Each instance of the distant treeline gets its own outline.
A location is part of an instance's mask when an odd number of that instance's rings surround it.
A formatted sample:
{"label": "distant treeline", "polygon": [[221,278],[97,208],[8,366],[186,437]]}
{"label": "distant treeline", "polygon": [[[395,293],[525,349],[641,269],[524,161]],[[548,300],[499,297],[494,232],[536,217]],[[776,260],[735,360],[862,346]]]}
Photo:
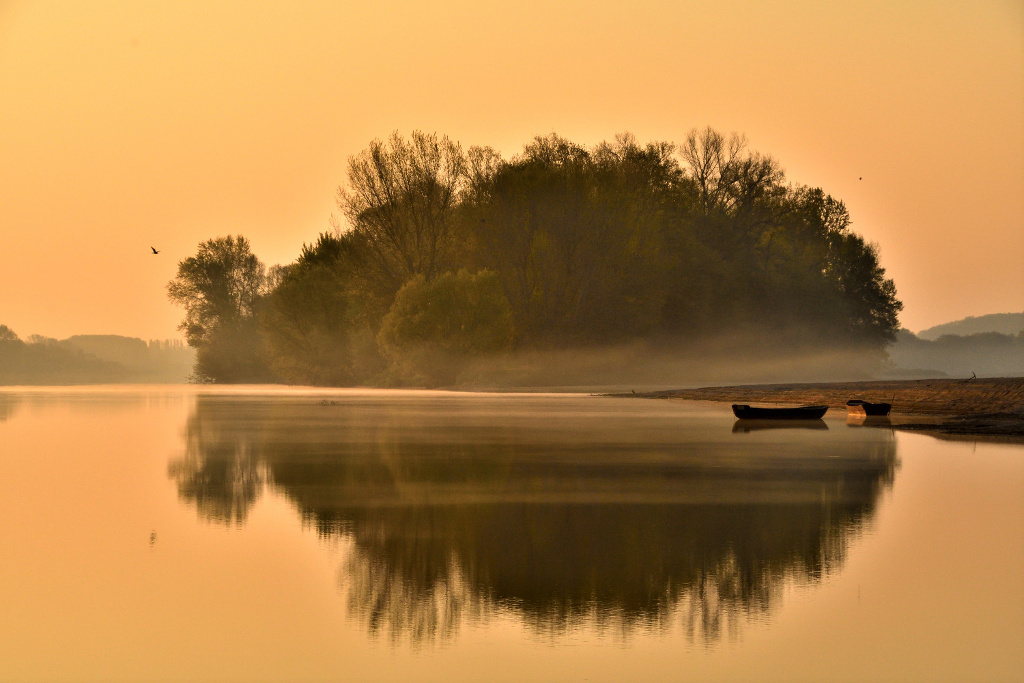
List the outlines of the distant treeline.
{"label": "distant treeline", "polygon": [[488,147],[464,149],[448,138],[421,133],[376,142],[349,160],[348,181],[338,192],[338,204],[349,225],[320,235],[292,264],[266,269],[240,235],[202,242],[196,255],[180,262],[177,277],[167,285],[171,299],[185,308],[184,333],[197,352],[196,376],[219,382],[277,381],[327,385],[380,383],[455,384],[466,368],[526,354],[602,348],[639,343],[661,352],[686,346],[715,347],[708,340],[729,339],[732,348],[747,347],[747,355],[844,349],[867,351],[879,361],[898,328],[896,289],[879,265],[877,248],[852,231],[845,204],[819,189],[790,184],[774,158],[747,150],[744,138],[708,129],[691,132],[681,146],[659,141],[643,145],[627,134],[589,149],[554,135],[534,139],[519,155],[507,160]]}
{"label": "distant treeline", "polygon": [[895,343],[888,350],[896,375],[934,377],[938,376],[969,377],[973,374],[992,377],[1015,376],[1024,376],[1024,332],[1009,334],[990,332],[965,335],[943,335],[934,340],[923,339],[905,330],[900,330]]}
{"label": "distant treeline", "polygon": [[934,341],[945,335],[966,336],[989,332],[995,332],[1006,335],[1015,335],[1024,331],[1024,312],[1019,313],[1009,313],[991,314],[980,316],[969,316],[960,320],[942,324],[920,331],[916,336],[922,339]]}
{"label": "distant treeline", "polygon": [[55,385],[151,382],[155,383],[186,382],[195,360],[195,352],[179,340],[151,341],[114,335],[78,335],[62,340],[32,335],[23,341],[7,325],[0,325],[0,385]]}

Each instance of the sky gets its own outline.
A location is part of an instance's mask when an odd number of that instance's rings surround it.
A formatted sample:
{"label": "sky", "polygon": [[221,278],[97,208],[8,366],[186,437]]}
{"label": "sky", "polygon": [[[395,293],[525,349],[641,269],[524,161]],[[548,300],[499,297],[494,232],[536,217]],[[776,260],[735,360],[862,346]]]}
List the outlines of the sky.
{"label": "sky", "polygon": [[0,2],[0,320],[20,335],[120,334],[148,339],[180,338],[181,311],[167,301],[166,284],[202,240],[243,233],[265,264],[289,263],[330,224],[349,158],[376,139],[420,129],[514,155],[533,137],[554,132],[587,146],[630,131],[641,141],[682,141],[690,129],[708,127],[747,135],[751,149],[776,157],[793,183],[816,186],[847,203],[855,231],[879,246],[881,261],[905,305],[900,323],[914,331],[970,315],[1024,311],[1024,3],[1014,0],[895,2],[609,1],[375,2]]}

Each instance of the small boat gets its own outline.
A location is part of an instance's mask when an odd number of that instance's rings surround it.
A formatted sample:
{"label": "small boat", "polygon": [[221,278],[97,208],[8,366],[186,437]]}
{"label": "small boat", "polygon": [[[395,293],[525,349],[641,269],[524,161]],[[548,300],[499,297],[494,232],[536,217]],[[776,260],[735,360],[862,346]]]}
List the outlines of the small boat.
{"label": "small boat", "polygon": [[773,408],[767,408],[753,407],[743,404],[733,404],[732,409],[737,419],[746,420],[752,419],[757,420],[769,419],[792,420],[814,420],[821,419],[829,408],[825,405]]}
{"label": "small boat", "polygon": [[891,403],[873,403],[858,399],[853,399],[846,402],[848,414],[855,415],[878,416],[887,416],[891,409]]}

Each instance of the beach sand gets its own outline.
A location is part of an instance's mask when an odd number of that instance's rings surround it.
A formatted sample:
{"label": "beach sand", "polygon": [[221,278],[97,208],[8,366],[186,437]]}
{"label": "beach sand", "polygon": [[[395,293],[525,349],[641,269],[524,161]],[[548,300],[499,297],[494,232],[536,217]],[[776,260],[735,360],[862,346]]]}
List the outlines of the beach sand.
{"label": "beach sand", "polygon": [[898,380],[828,383],[789,383],[710,387],[618,395],[648,398],[698,400],[730,403],[794,405],[828,405],[832,414],[840,410],[845,415],[847,400],[857,398],[872,402],[887,402],[893,404],[890,420],[892,426],[899,429],[927,431],[940,436],[985,436],[1024,442],[1024,377],[997,378]]}

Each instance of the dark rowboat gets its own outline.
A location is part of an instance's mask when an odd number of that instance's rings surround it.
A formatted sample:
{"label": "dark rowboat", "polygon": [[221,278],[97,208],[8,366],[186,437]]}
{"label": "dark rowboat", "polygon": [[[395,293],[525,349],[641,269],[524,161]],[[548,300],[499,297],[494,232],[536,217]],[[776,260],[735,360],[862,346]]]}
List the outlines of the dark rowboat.
{"label": "dark rowboat", "polygon": [[825,405],[782,408],[765,408],[753,407],[743,404],[733,404],[732,408],[735,415],[738,419],[745,420],[751,419],[756,420],[770,419],[789,420],[812,420],[821,419],[829,408]]}
{"label": "dark rowboat", "polygon": [[890,403],[872,403],[858,399],[854,399],[847,402],[847,408],[848,414],[872,416],[887,416],[892,408]]}

